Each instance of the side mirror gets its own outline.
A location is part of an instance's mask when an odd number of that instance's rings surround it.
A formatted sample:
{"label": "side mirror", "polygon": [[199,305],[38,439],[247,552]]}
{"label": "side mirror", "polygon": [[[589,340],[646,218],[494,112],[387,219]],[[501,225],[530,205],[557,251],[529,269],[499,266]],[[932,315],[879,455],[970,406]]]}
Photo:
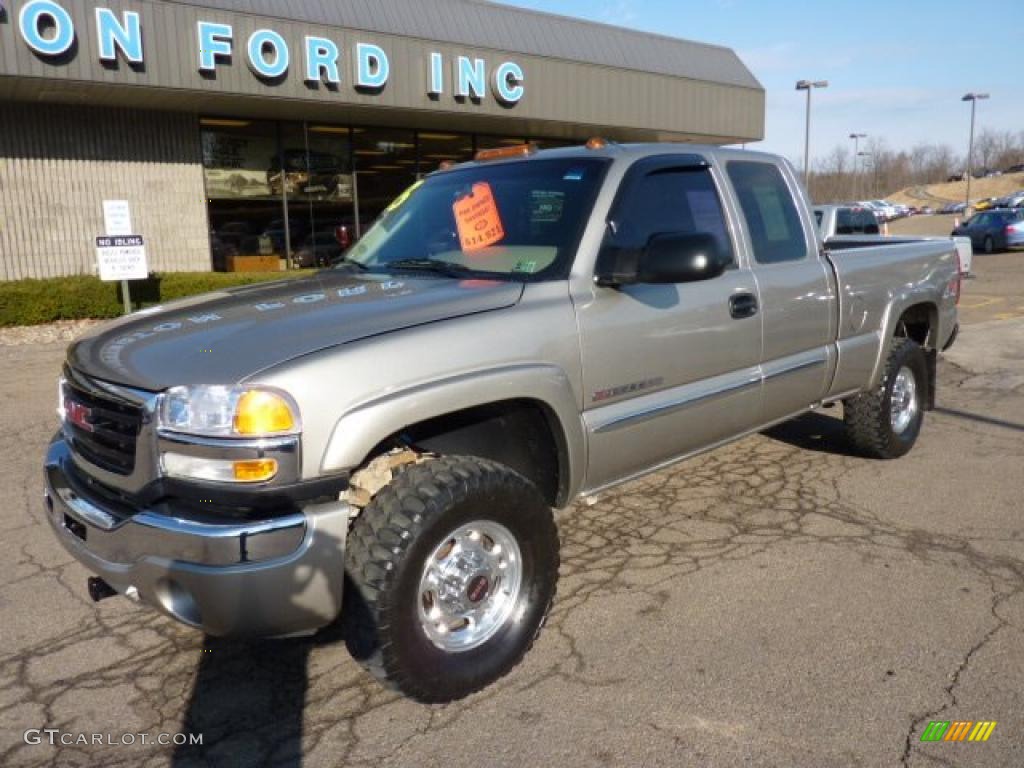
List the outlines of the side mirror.
{"label": "side mirror", "polygon": [[732,261],[721,255],[717,241],[712,235],[704,233],[689,234],[668,233],[653,235],[641,255],[638,266],[638,282],[651,284],[684,283],[712,279],[722,275]]}
{"label": "side mirror", "polygon": [[596,281],[598,285],[615,287],[633,285],[637,283],[656,285],[679,283],[689,283],[716,278],[732,264],[732,258],[719,249],[717,240],[706,232],[660,232],[651,236],[646,245],[641,250],[606,247],[598,258]]}
{"label": "side mirror", "polygon": [[708,233],[660,233],[651,236],[645,247],[639,251],[611,247],[603,251],[598,261],[596,280],[598,284],[608,286],[619,286],[631,284],[672,284],[702,281],[719,277],[732,263],[731,256],[721,253],[716,239]]}

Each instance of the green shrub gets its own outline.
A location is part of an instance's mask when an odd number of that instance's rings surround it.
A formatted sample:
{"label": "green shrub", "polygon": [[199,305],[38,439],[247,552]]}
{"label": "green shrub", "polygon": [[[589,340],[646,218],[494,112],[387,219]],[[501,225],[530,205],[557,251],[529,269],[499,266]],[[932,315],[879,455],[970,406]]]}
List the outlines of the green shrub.
{"label": "green shrub", "polygon": [[[119,283],[105,283],[93,276],[73,276],[68,277],[14,281],[0,281],[0,327],[35,325],[63,320],[115,318],[124,313],[119,291]],[[164,302],[230,287],[299,276],[310,271],[282,273],[168,273],[160,275],[160,300]],[[133,309],[139,305],[133,301]]]}

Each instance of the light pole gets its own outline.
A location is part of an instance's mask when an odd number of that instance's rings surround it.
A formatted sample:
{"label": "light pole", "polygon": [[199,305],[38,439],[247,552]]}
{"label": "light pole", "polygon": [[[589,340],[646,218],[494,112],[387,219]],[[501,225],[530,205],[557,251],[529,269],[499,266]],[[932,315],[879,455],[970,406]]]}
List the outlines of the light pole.
{"label": "light pole", "polygon": [[[872,198],[875,193],[875,189],[877,188],[877,165],[876,167],[872,161],[873,171],[874,171],[872,188],[871,192],[868,197]],[[864,152],[858,152],[858,157],[873,158],[872,152],[862,151]]]}
{"label": "light pole", "polygon": [[978,93],[970,92],[962,97],[962,101],[971,101],[971,121],[970,130],[969,149],[967,157],[966,186],[965,208],[964,215],[967,216],[967,210],[970,206],[970,191],[972,175],[972,162],[976,104],[977,100],[984,100],[989,98],[989,93]]}
{"label": "light pole", "polygon": [[853,139],[855,144],[854,159],[854,172],[853,195],[854,202],[856,201],[858,189],[859,175],[859,139],[868,137],[866,133],[850,133],[849,138]]}
{"label": "light pole", "polygon": [[824,88],[828,86],[828,81],[817,81],[801,80],[796,83],[796,90],[802,90],[806,91],[806,114],[804,160],[804,174],[805,188],[809,188],[809,149],[811,118],[811,93],[813,88]]}

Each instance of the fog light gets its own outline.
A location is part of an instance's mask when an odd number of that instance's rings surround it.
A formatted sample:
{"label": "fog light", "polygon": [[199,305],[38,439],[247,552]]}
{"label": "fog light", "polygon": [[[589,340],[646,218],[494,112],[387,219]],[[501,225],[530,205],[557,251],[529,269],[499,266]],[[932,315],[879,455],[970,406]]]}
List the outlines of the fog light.
{"label": "fog light", "polygon": [[279,468],[277,460],[268,458],[243,460],[237,461],[190,456],[171,452],[162,455],[162,463],[165,474],[172,477],[231,483],[251,483],[268,481],[276,476]]}

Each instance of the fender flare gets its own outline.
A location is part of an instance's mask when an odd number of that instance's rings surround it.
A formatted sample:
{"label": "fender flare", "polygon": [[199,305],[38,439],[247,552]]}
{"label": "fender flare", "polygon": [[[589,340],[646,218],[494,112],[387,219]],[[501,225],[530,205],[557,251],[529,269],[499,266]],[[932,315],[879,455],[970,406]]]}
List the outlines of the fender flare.
{"label": "fender flare", "polygon": [[536,401],[550,413],[553,430],[562,430],[555,437],[559,447],[561,469],[568,472],[567,482],[561,483],[566,492],[565,503],[574,498],[583,482],[586,464],[586,440],[578,403],[570,380],[564,370],[555,365],[527,363],[507,366],[448,377],[422,385],[384,394],[353,407],[340,417],[333,429],[322,459],[320,470],[323,476],[359,467],[383,440],[414,424],[470,408],[510,400]]}
{"label": "fender flare", "polygon": [[881,341],[869,385],[868,391],[872,391],[880,384],[896,332],[897,323],[907,310],[914,306],[923,305],[929,305],[933,332],[938,332],[938,306],[933,296],[920,292],[913,293],[903,293],[893,298],[888,307],[883,317],[881,333]]}

